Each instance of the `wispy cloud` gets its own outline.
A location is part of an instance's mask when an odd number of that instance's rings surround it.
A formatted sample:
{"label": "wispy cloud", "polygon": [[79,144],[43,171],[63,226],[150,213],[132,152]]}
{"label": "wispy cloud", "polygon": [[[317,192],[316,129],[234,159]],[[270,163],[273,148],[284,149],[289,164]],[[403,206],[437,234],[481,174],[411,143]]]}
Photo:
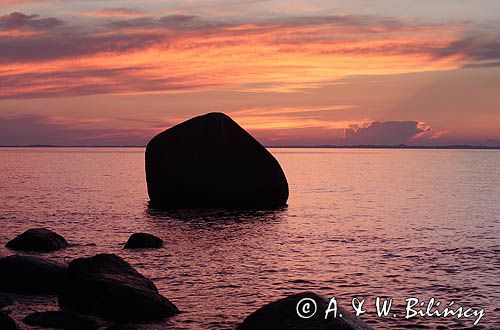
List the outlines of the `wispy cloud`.
{"label": "wispy cloud", "polygon": [[144,145],[154,134],[158,133],[159,129],[152,127],[147,128],[131,127],[124,127],[118,128],[110,124],[108,118],[92,118],[76,119],[69,117],[62,117],[31,115],[27,114],[23,115],[0,117],[0,145],[43,145]]}
{"label": "wispy cloud", "polygon": [[42,18],[38,15],[28,15],[18,12],[14,12],[6,15],[0,16],[0,29],[4,30],[10,30],[26,28],[33,29],[38,29],[45,30],[53,28],[62,25],[63,23],[62,21],[54,17]]}
{"label": "wispy cloud", "polygon": [[469,23],[452,23],[440,24],[378,16],[356,16],[350,15],[270,18],[266,19],[212,19],[191,15],[170,15],[157,18],[140,16],[141,12],[123,8],[106,9],[108,19],[81,26],[52,17],[13,13],[0,17],[0,74],[2,87],[0,98],[53,97],[59,96],[124,93],[179,92],[203,88],[212,88],[251,91],[285,91],[316,87],[350,75],[373,74],[390,74],[453,69],[479,61],[494,61],[500,58],[498,36],[492,29],[478,34],[476,38],[463,37],[463,30],[468,28]]}
{"label": "wispy cloud", "polygon": [[94,15],[104,17],[138,17],[145,16],[146,13],[143,10],[127,8],[105,8],[91,12],[86,12],[86,14]]}

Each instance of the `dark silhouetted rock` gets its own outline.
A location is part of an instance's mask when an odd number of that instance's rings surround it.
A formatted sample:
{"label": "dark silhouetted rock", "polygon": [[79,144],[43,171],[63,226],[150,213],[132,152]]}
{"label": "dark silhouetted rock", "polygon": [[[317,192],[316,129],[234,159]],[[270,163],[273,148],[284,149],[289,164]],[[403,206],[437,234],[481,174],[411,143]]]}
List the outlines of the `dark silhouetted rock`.
{"label": "dark silhouetted rock", "polygon": [[1,309],[8,306],[15,304],[15,301],[10,297],[6,295],[0,294],[0,309]]}
{"label": "dark silhouetted rock", "polygon": [[196,117],[170,128],[154,137],[148,144],[146,150],[146,174],[150,204],[153,208],[187,208],[210,207],[248,208],[267,208],[285,205],[289,194],[287,181],[283,171],[278,162],[262,145],[228,116],[221,113],[210,113],[205,115]]}
{"label": "dark silhouetted rock", "polygon": [[59,305],[64,308],[68,308],[80,311],[94,313],[108,319],[126,322],[142,322],[171,316],[179,312],[175,305],[159,294],[157,289],[153,282],[142,275],[123,259],[113,254],[99,254],[92,257],[75,259],[68,265],[69,282],[59,297]]}
{"label": "dark silhouetted rock", "polygon": [[96,321],[88,317],[72,311],[49,311],[45,312],[36,312],[29,315],[22,320],[27,325],[60,329],[79,330],[93,330],[98,328],[98,325]]}
{"label": "dark silhouetted rock", "polygon": [[138,288],[132,286],[122,285],[111,288],[95,305],[94,312],[104,318],[124,322],[138,322],[158,319],[179,313],[178,308],[167,299],[161,295],[148,289]]}
{"label": "dark silhouetted rock", "polygon": [[0,311],[0,329],[3,330],[20,330],[20,329],[16,323],[9,315],[4,312]]}
{"label": "dark silhouetted rock", "polygon": [[64,265],[48,259],[36,256],[28,256],[14,255],[0,259],[0,291],[20,293],[43,294],[49,294],[59,292],[66,282],[66,269]]}
{"label": "dark silhouetted rock", "polygon": [[[278,329],[283,330],[368,330],[372,329],[359,318],[351,314],[339,306],[337,318],[333,318],[333,312],[330,313],[328,319],[325,321],[325,312],[328,308],[328,301],[312,292],[305,292],[283,298],[262,307],[245,318],[242,324],[237,327],[237,330],[274,330]],[[315,315],[309,318],[302,318],[297,315],[297,305],[303,298],[308,298],[313,299],[316,303],[317,309]],[[340,313],[343,317],[338,317]],[[308,316],[308,314],[303,315]]]}
{"label": "dark silhouetted rock", "polygon": [[25,251],[48,252],[58,250],[67,247],[67,243],[65,239],[60,235],[50,230],[43,228],[34,228],[26,231],[7,243],[5,247],[15,250]]}
{"label": "dark silhouetted rock", "polygon": [[130,236],[124,248],[126,249],[147,248],[158,248],[162,246],[163,242],[161,239],[153,235],[145,233],[135,233]]}
{"label": "dark silhouetted rock", "polygon": [[108,326],[101,330],[137,330],[138,328],[137,326],[129,324],[128,325],[124,324],[115,324]]}

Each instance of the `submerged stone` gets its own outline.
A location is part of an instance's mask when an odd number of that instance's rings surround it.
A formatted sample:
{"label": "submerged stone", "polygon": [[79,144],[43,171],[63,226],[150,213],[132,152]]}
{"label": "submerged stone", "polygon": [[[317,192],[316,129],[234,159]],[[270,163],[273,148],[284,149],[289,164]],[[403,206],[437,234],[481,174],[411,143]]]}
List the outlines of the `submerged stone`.
{"label": "submerged stone", "polygon": [[6,245],[6,247],[15,250],[26,251],[45,252],[49,252],[61,249],[67,247],[67,241],[60,235],[48,229],[44,228],[33,228],[26,231],[10,241]]}
{"label": "submerged stone", "polygon": [[44,312],[36,312],[27,316],[23,319],[23,323],[33,326],[62,329],[75,330],[93,330],[98,328],[97,322],[94,320],[84,315],[70,311],[48,311]]}
{"label": "submerged stone", "polygon": [[135,233],[130,236],[124,248],[126,249],[147,248],[158,248],[162,246],[163,245],[163,241],[159,238],[153,235],[145,233]]}

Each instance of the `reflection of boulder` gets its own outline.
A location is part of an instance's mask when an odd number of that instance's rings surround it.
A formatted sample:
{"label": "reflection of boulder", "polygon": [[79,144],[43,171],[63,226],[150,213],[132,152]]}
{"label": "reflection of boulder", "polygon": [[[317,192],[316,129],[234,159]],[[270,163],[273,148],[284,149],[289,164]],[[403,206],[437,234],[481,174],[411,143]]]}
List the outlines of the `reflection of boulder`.
{"label": "reflection of boulder", "polygon": [[67,247],[67,243],[65,239],[60,235],[50,230],[43,228],[33,228],[26,231],[7,243],[6,247],[14,250],[29,251],[44,252],[48,252],[58,250]]}
{"label": "reflection of boulder", "polygon": [[154,137],[148,144],[146,151],[146,173],[149,195],[152,207],[167,208],[227,207],[260,208],[273,207],[285,205],[288,197],[288,185],[285,175],[278,162],[263,146],[228,116],[221,113],[210,113],[205,115],[196,117],[170,128]]}
{"label": "reflection of boulder", "polygon": [[65,266],[51,260],[35,256],[29,256],[13,255],[0,259],[0,291],[20,293],[31,293],[36,294],[51,293],[55,293],[59,292],[66,282],[66,270]]}
{"label": "reflection of boulder", "polygon": [[162,246],[163,242],[161,239],[153,235],[145,233],[135,233],[130,236],[124,248],[126,249],[147,248],[158,248]]}
{"label": "reflection of boulder", "polygon": [[59,297],[59,305],[64,308],[68,308],[86,312],[96,313],[104,318],[121,321],[147,321],[171,316],[179,312],[176,306],[167,299],[159,294],[154,283],[139,273],[129,264],[121,258],[112,254],[99,254],[92,257],[75,259],[68,266],[69,284],[63,291]]}
{"label": "reflection of boulder", "polygon": [[[272,330],[276,329],[289,330],[367,330],[372,329],[360,319],[342,308],[338,307],[338,314],[342,314],[342,317],[333,318],[333,311],[325,321],[325,312],[328,308],[328,301],[314,293],[310,292],[304,292],[298,294],[292,295],[265,305],[245,318],[242,324],[237,327],[237,330]],[[302,299],[313,299],[316,304],[316,313],[309,318],[302,318],[298,316],[297,310],[297,306]],[[312,303],[306,311],[314,310]],[[309,316],[305,311],[303,316]]]}
{"label": "reflection of boulder", "polygon": [[76,330],[91,330],[99,328],[96,321],[86,316],[70,311],[49,311],[45,312],[36,312],[29,315],[23,319],[23,323],[33,326],[37,326],[49,328]]}

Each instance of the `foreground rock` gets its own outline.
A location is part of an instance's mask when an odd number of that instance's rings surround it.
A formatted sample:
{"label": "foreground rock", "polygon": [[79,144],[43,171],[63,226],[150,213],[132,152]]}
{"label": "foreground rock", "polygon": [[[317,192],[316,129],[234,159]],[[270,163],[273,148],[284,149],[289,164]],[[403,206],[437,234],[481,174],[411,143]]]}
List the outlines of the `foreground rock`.
{"label": "foreground rock", "polygon": [[[333,318],[333,311],[327,320],[324,319],[326,311],[328,307],[328,301],[314,293],[310,292],[304,292],[284,298],[266,305],[246,317],[242,324],[237,327],[237,330],[272,330],[276,329],[289,330],[367,330],[372,329],[360,319],[341,308],[338,308],[338,313],[342,314],[343,317]],[[297,315],[297,304],[305,298],[313,299],[316,303],[317,307],[316,313],[311,318],[302,318]],[[314,309],[312,303],[310,308]],[[309,315],[304,312],[304,316]]]}
{"label": "foreground rock", "polygon": [[151,206],[159,208],[237,207],[252,208],[276,207],[285,205],[288,198],[288,185],[285,175],[278,162],[263,146],[228,116],[221,113],[210,113],[186,121],[167,130],[154,137],[148,144],[146,150],[146,176]]}
{"label": "foreground rock", "polygon": [[138,330],[138,327],[134,325],[133,325],[116,324],[108,326],[101,330]]}
{"label": "foreground rock", "polygon": [[49,311],[45,312],[36,312],[29,315],[22,320],[27,325],[61,329],[76,330],[93,330],[98,328],[97,322],[86,316],[70,311]]}
{"label": "foreground rock", "polygon": [[129,264],[121,258],[113,254],[99,254],[93,257],[75,259],[68,266],[69,283],[59,297],[59,306],[89,313],[94,313],[104,318],[124,322],[141,322],[159,319],[179,313],[177,307],[159,293],[153,282],[139,273]]}
{"label": "foreground rock", "polygon": [[1,294],[0,295],[0,309],[1,309],[8,306],[15,304],[15,302],[11,297]]}
{"label": "foreground rock", "polygon": [[7,314],[1,311],[0,312],[0,329],[3,330],[20,330],[15,321]]}
{"label": "foreground rock", "polygon": [[13,255],[0,259],[0,291],[19,293],[38,294],[50,294],[59,292],[66,282],[66,269],[64,265],[48,259],[36,256],[29,256]]}
{"label": "foreground rock", "polygon": [[50,230],[43,228],[34,228],[26,231],[7,243],[5,247],[15,250],[25,251],[48,252],[55,251],[67,247],[68,243],[62,236]]}
{"label": "foreground rock", "polygon": [[158,248],[162,246],[163,245],[163,241],[159,238],[153,235],[145,233],[135,233],[130,236],[130,237],[125,245],[124,249],[150,248]]}

